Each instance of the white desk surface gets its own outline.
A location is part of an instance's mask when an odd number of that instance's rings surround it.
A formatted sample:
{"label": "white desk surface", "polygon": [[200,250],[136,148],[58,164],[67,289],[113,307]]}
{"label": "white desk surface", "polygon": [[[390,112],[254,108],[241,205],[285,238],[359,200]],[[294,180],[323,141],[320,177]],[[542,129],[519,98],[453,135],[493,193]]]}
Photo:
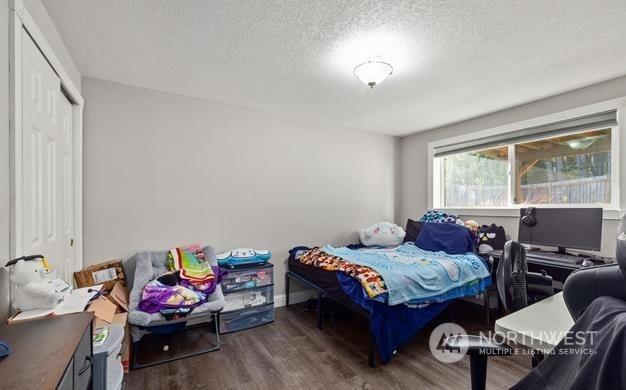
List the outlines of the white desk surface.
{"label": "white desk surface", "polygon": [[573,326],[574,322],[567,309],[561,292],[518,311],[497,320],[495,324],[495,331],[502,334],[509,341],[514,341],[519,344],[535,350],[550,350],[554,348],[567,333],[568,330]]}

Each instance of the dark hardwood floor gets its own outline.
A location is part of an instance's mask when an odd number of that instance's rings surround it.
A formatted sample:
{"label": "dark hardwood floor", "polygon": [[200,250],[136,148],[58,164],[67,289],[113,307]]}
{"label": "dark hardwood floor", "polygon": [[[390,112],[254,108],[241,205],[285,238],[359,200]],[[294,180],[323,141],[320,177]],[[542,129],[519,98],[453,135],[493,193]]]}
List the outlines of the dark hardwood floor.
{"label": "dark hardwood floor", "polygon": [[[425,329],[410,343],[401,349],[389,364],[368,368],[366,360],[366,326],[362,319],[355,316],[341,316],[333,321],[326,321],[324,331],[317,330],[315,313],[305,311],[303,305],[294,305],[287,308],[276,308],[276,321],[272,324],[249,330],[222,336],[222,347],[220,351],[137,370],[132,370],[125,378],[125,389],[345,389],[469,389],[469,357],[455,364],[445,364],[438,361],[431,355],[428,345],[428,338],[432,329],[441,322],[448,322],[449,318],[444,314]],[[502,389],[510,387],[530,370],[530,360],[527,355],[501,358],[495,356],[489,359],[487,389]],[[455,320],[471,333],[484,327],[482,312],[479,308],[469,305],[457,305],[454,310]]]}

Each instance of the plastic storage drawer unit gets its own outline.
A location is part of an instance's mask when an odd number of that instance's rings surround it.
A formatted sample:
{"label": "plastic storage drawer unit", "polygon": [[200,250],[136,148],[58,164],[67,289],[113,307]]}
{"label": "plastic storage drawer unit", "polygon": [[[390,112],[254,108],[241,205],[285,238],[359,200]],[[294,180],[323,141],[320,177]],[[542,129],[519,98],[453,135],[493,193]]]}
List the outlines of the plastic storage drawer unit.
{"label": "plastic storage drawer unit", "polygon": [[224,295],[225,301],[225,306],[223,310],[224,313],[253,307],[262,306],[273,303],[274,295],[273,285],[272,286],[264,287],[236,292],[228,293]]}
{"label": "plastic storage drawer unit", "polygon": [[226,276],[222,279],[221,284],[222,288],[225,293],[246,289],[268,286],[273,285],[273,265],[269,263],[265,266],[253,269],[229,270]]}
{"label": "plastic storage drawer unit", "polygon": [[229,333],[251,328],[273,322],[274,320],[274,308],[273,304],[246,309],[228,313],[220,313],[219,318],[220,334]]}
{"label": "plastic storage drawer unit", "polygon": [[93,347],[93,379],[92,386],[94,390],[117,390],[121,388],[124,374],[120,351],[121,351],[124,334],[124,328],[119,325],[109,325],[109,333],[107,338],[102,345]]}

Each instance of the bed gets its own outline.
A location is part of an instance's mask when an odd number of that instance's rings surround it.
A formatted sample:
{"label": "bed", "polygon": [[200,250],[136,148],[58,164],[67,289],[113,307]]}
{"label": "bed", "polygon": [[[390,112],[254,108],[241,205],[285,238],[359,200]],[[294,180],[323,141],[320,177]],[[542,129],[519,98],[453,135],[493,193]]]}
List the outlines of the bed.
{"label": "bed", "polygon": [[[368,319],[368,365],[373,368],[377,351],[382,364],[387,363],[398,349],[407,343],[422,329],[444,310],[457,298],[477,295],[487,289],[491,282],[489,275],[489,265],[481,258],[476,256],[487,272],[487,276],[472,284],[453,289],[441,295],[442,299],[436,299],[426,304],[413,304],[414,300],[403,304],[388,305],[388,300],[370,298],[359,281],[343,272],[339,271],[330,271],[306,264],[297,259],[297,254],[310,249],[306,247],[295,247],[290,252],[288,263],[288,270],[285,275],[287,302],[289,306],[289,285],[291,280],[295,280],[317,292],[318,316],[318,326],[321,330],[323,323],[322,298],[329,299]],[[347,248],[359,250],[363,247],[359,245],[354,245]],[[441,252],[437,252],[437,256],[441,256]]]}

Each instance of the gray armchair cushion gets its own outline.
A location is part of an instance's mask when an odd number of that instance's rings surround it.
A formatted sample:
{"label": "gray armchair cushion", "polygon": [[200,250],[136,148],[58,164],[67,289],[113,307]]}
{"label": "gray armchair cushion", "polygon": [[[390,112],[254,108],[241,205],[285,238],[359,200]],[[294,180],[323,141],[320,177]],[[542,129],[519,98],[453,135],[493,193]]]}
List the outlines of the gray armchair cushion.
{"label": "gray armchair cushion", "polygon": [[[159,313],[147,313],[137,309],[142,297],[143,289],[147,283],[159,277],[168,271],[167,264],[167,255],[168,251],[144,251],[136,254],[124,262],[124,268],[126,273],[132,273],[132,278],[127,276],[128,287],[130,290],[128,322],[133,325],[146,326],[155,325],[159,322],[165,321],[165,318]],[[218,285],[215,291],[209,296],[207,301],[193,310],[187,318],[190,319],[201,314],[220,311],[224,307],[225,303],[224,297],[222,292],[221,285]],[[217,266],[217,260],[214,249],[210,246],[205,246],[203,250],[207,258],[212,266]]]}

